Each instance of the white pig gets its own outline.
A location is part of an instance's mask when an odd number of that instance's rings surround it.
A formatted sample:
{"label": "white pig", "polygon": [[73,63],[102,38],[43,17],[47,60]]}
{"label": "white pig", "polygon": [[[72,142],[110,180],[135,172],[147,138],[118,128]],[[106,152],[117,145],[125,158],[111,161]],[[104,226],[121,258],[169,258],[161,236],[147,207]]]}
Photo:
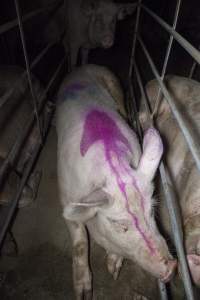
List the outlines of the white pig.
{"label": "white pig", "polygon": [[[195,283],[200,287],[200,199],[200,175],[184,137],[175,119],[167,102],[162,96],[155,120],[157,126],[165,143],[165,159],[180,205],[182,214],[184,235],[187,257],[192,276]],[[170,93],[174,99],[184,118],[186,125],[192,127],[192,132],[196,142],[199,142],[200,134],[200,83],[187,78],[176,76],[166,76],[165,83]],[[156,80],[152,80],[147,84],[146,89],[151,105],[153,108],[158,90],[158,84]],[[169,221],[161,195],[160,199],[161,203],[160,208],[161,222],[165,230],[169,236],[171,235]],[[147,116],[141,108],[140,119],[145,130],[147,127]]]}
{"label": "white pig", "polygon": [[[73,251],[73,272],[74,286],[77,299],[82,299],[83,294],[90,299],[92,286],[91,281],[91,273],[88,260],[88,240],[86,228],[97,243],[101,245],[107,252],[108,258],[107,262],[109,271],[116,279],[121,267],[123,258],[128,258],[137,263],[152,274],[164,281],[170,280],[176,266],[176,261],[169,252],[166,242],[159,233],[155,223],[153,211],[154,202],[152,195],[154,190],[152,182],[160,161],[163,151],[163,146],[159,134],[154,128],[150,128],[145,134],[143,142],[143,151],[141,151],[137,136],[129,127],[117,111],[117,101],[107,89],[108,83],[103,85],[103,81],[108,79],[104,74],[105,68],[93,65],[87,65],[74,71],[64,81],[59,90],[56,122],[58,141],[58,179],[60,194],[60,198],[63,208],[63,215],[67,222],[72,241]],[[116,80],[114,75],[109,79]]]}

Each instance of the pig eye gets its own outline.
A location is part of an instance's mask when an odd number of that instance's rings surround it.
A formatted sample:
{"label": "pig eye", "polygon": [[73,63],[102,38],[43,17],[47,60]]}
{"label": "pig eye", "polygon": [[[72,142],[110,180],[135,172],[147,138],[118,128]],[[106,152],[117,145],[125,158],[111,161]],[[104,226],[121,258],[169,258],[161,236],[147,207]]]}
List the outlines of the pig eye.
{"label": "pig eye", "polygon": [[126,233],[128,231],[129,227],[129,222],[125,220],[114,220],[108,217],[109,218],[107,218],[116,231],[122,233]]}

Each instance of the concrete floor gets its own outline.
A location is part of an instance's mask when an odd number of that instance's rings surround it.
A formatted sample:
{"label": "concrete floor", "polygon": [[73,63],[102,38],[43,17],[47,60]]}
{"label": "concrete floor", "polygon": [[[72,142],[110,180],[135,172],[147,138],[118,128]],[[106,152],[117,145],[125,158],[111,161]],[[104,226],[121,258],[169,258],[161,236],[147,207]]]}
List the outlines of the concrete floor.
{"label": "concrete floor", "polygon": [[[42,169],[43,174],[37,198],[35,202],[28,207],[19,210],[14,226],[13,231],[19,247],[19,255],[16,257],[2,257],[0,263],[0,299],[3,300],[61,300],[74,300],[72,281],[71,258],[71,248],[67,228],[61,214],[61,208],[58,197],[56,173],[56,137],[55,128],[52,127],[48,136],[46,144],[39,159],[37,169]],[[134,297],[134,291],[144,295],[150,299],[155,300],[159,298],[155,280],[139,268],[129,261],[125,261],[118,280],[114,281],[111,275],[107,272],[105,251],[92,242],[91,264],[93,275],[94,299],[99,300],[130,300],[143,299]]]}

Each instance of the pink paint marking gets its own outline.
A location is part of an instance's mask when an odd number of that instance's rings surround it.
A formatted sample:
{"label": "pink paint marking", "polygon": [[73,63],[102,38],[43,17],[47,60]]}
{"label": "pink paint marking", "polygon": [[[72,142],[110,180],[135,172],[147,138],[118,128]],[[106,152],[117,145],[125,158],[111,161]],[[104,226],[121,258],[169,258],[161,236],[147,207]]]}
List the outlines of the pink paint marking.
{"label": "pink paint marking", "polygon": [[[112,158],[112,153],[115,153],[116,158],[119,165],[119,169],[123,167],[127,172],[128,166],[122,165],[122,158],[128,151],[132,151],[130,145],[128,141],[121,132],[114,121],[107,113],[94,109],[87,114],[84,126],[83,134],[80,146],[80,152],[83,157],[92,145],[98,141],[100,141],[104,144],[105,157],[112,171],[115,175],[118,185],[125,199],[126,208],[128,212],[131,217],[132,223],[138,231],[144,240],[152,255],[155,251],[155,250],[151,242],[140,227],[138,219],[131,211],[129,206],[128,199],[126,192],[126,185],[123,181],[117,168],[113,165]],[[124,145],[123,149],[120,149],[120,145],[119,142]],[[134,186],[135,186],[134,180],[132,177]],[[137,185],[136,186],[139,192]]]}

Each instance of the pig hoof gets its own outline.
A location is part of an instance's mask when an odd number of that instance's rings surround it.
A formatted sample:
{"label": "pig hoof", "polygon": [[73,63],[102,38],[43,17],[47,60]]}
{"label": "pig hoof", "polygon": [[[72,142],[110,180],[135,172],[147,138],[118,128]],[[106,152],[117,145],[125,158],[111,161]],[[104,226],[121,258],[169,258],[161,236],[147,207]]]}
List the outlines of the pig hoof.
{"label": "pig hoof", "polygon": [[200,256],[195,254],[188,254],[187,257],[188,262],[190,270],[194,283],[198,286],[200,286]]}
{"label": "pig hoof", "polygon": [[92,278],[90,270],[86,267],[85,270],[78,270],[78,272],[74,274],[74,287],[76,294],[76,300],[92,300]]}
{"label": "pig hoof", "polygon": [[119,274],[123,261],[123,257],[119,256],[115,254],[108,254],[107,259],[107,265],[109,273],[112,274],[112,275],[115,281],[118,278]]}
{"label": "pig hoof", "polygon": [[35,199],[36,198],[39,186],[42,174],[42,172],[40,171],[38,171],[34,173],[30,176],[27,186],[26,185],[24,189],[23,188],[23,192],[18,204],[18,208],[22,208],[27,206],[32,203]]}
{"label": "pig hoof", "polygon": [[31,175],[29,181],[28,180],[28,185],[29,185],[33,192],[33,201],[34,201],[37,195],[38,190],[42,175],[42,171],[40,170],[41,171],[37,171]]}

